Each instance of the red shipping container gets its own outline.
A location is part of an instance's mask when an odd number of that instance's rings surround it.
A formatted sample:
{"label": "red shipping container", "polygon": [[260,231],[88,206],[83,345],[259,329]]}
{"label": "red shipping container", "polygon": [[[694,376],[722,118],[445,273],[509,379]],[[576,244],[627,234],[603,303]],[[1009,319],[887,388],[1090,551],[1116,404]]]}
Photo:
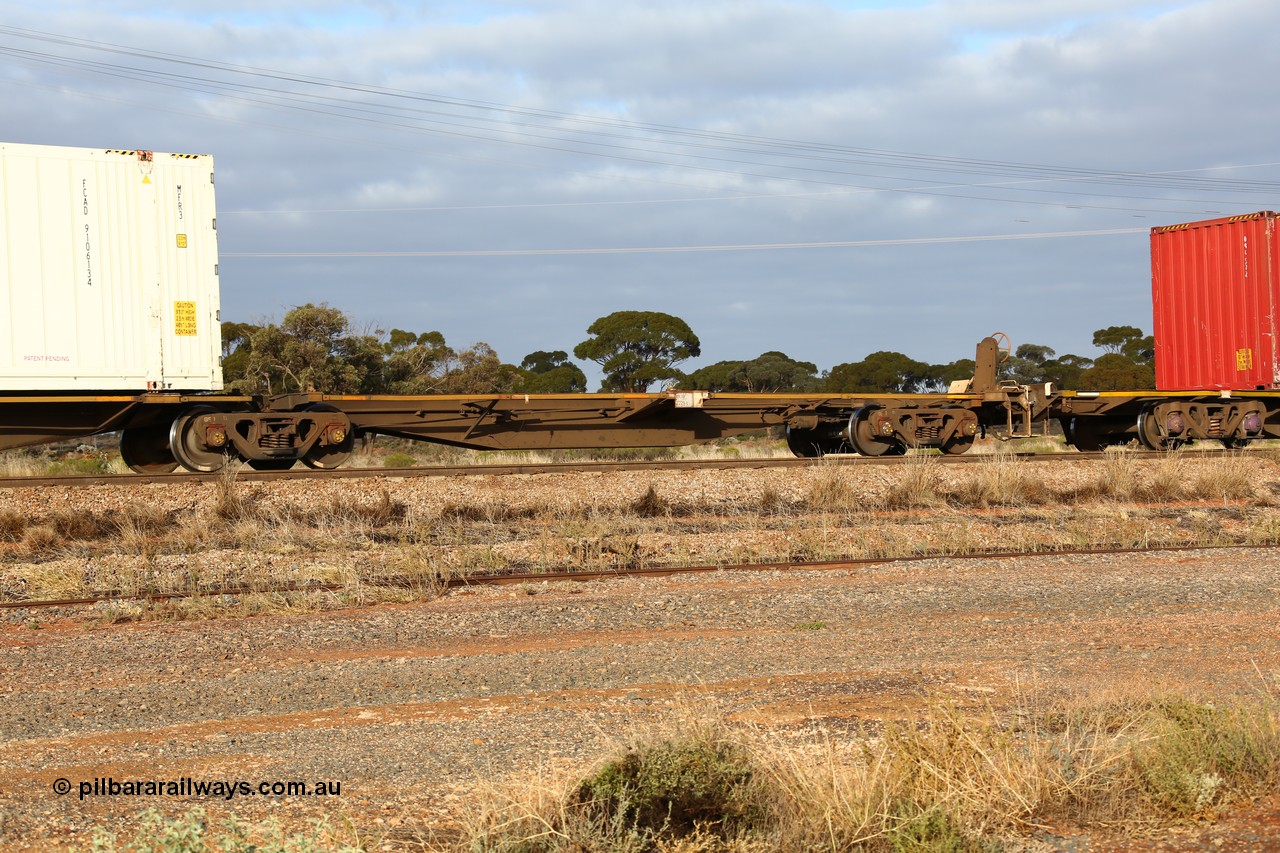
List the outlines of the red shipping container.
{"label": "red shipping container", "polygon": [[1276,213],[1266,212],[1153,228],[1150,235],[1154,324],[1156,384],[1159,390],[1280,390],[1280,359],[1277,355],[1277,308],[1280,304],[1280,271],[1277,267]]}

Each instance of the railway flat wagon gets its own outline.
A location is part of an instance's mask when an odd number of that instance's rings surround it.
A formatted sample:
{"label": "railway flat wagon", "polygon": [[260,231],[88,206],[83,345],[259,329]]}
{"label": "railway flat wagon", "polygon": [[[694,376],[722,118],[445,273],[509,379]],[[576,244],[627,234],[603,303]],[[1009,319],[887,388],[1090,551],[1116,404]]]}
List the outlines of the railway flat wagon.
{"label": "railway flat wagon", "polygon": [[964,452],[987,428],[1008,424],[1024,430],[1046,411],[1026,388],[1002,386],[996,379],[997,343],[989,338],[979,349],[980,377],[952,393],[925,395],[744,395],[679,392],[622,395],[340,396],[307,393],[265,398],[222,393],[218,274],[213,162],[211,156],[0,144],[0,334],[0,449],[119,431],[122,457],[138,472],[212,471],[237,458],[258,469],[284,469],[300,462],[316,468],[337,467],[348,457],[358,434],[384,434],[478,449],[577,448],[684,445],[768,427],[785,428],[793,451],[804,456],[853,450],[868,455],[897,454],[909,447],[937,447],[948,453]]}
{"label": "railway flat wagon", "polygon": [[974,376],[939,394],[727,394],[688,389],[652,394],[366,396],[298,393],[267,397],[226,393],[223,388],[213,159],[203,155],[0,144],[0,450],[118,431],[123,460],[137,472],[214,471],[236,459],[262,470],[287,469],[299,462],[315,468],[336,468],[350,456],[356,436],[380,434],[478,449],[555,449],[685,445],[766,428],[784,429],[791,450],[801,457],[853,452],[867,456],[896,455],[918,447],[963,454],[978,436],[1026,437],[1047,421],[1059,420],[1069,443],[1084,451],[1137,440],[1149,448],[1167,449],[1194,440],[1215,439],[1232,448],[1261,437],[1280,438],[1280,364],[1276,344],[1277,276],[1274,214],[1267,213],[1154,229],[1151,235],[1159,391],[1110,392],[1062,391],[1048,384],[1022,385],[1001,378],[1000,363],[1010,350],[1006,336],[987,336],[977,346]]}

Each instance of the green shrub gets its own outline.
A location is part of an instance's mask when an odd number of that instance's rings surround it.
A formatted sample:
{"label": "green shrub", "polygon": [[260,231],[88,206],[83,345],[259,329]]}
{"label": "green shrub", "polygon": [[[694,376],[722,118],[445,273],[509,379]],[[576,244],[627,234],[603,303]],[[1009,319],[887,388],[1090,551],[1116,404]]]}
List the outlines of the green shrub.
{"label": "green shrub", "polygon": [[1231,791],[1247,791],[1260,783],[1275,784],[1280,778],[1280,725],[1274,715],[1263,710],[1239,707],[1220,707],[1179,698],[1159,702],[1151,711],[1150,736],[1135,751],[1144,797],[1162,812],[1177,818],[1185,818],[1210,811]]}
{"label": "green shrub", "polygon": [[383,463],[383,467],[392,468],[407,468],[417,466],[417,459],[413,456],[407,453],[401,452],[393,452],[384,457]]}
{"label": "green shrub", "polygon": [[579,784],[569,801],[603,824],[620,822],[657,836],[685,837],[700,829],[730,830],[756,816],[753,793],[753,768],[745,749],[731,742],[699,739],[663,742],[633,750],[606,765]]}
{"label": "green shrub", "polygon": [[49,465],[46,472],[50,476],[88,476],[112,473],[113,469],[110,457],[95,453],[90,455],[68,457],[54,462]]}
{"label": "green shrub", "polygon": [[886,840],[895,853],[981,853],[1000,849],[994,842],[975,839],[962,832],[944,809],[936,806],[923,810],[913,804],[902,804],[895,814],[892,828],[886,831]]}

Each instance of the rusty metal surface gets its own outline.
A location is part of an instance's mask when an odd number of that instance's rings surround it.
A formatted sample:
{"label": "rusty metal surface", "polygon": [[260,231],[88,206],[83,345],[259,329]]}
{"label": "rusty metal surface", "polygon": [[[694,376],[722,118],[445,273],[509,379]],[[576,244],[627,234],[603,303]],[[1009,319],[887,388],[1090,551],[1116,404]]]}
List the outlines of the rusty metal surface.
{"label": "rusty metal surface", "polygon": [[[135,470],[157,478],[180,463],[194,471],[212,471],[221,466],[223,445],[232,444],[243,459],[288,465],[297,454],[312,467],[334,469],[347,458],[355,435],[374,434],[487,450],[538,450],[684,446],[772,428],[785,428],[794,453],[813,456],[860,451],[866,456],[897,455],[911,447],[939,447],[949,455],[966,452],[978,436],[1027,437],[1051,419],[1060,421],[1069,435],[1098,436],[1078,446],[1086,451],[1137,438],[1140,414],[1173,399],[1216,405],[1217,395],[1189,392],[1090,393],[1057,391],[1050,386],[1013,386],[980,393],[801,395],[709,393],[447,396],[366,396],[295,394],[264,401],[245,396],[152,394],[109,396],[0,397],[0,450],[121,429]],[[1253,393],[1264,409],[1262,433],[1280,438],[1280,393]],[[325,409],[333,410],[333,423],[314,428]],[[180,425],[181,446],[175,447],[169,425]],[[277,447],[262,436],[288,438]]]}
{"label": "rusty metal surface", "polygon": [[794,423],[828,423],[837,429],[860,409],[890,409],[916,412],[947,411],[970,413],[979,423],[994,425],[1006,423],[1006,394],[912,394],[790,395],[670,392],[661,394],[637,394],[445,396],[437,395],[416,397],[297,394],[274,398],[266,404],[273,411],[295,411],[316,404],[329,404],[347,414],[358,431],[477,449],[524,450],[683,446]]}
{"label": "rusty metal surface", "polygon": [[50,395],[0,395],[0,451],[71,439],[83,438],[102,433],[169,422],[184,408],[198,404],[216,405],[220,410],[244,408],[254,403],[251,397],[231,395],[191,395],[152,393],[144,394]]}

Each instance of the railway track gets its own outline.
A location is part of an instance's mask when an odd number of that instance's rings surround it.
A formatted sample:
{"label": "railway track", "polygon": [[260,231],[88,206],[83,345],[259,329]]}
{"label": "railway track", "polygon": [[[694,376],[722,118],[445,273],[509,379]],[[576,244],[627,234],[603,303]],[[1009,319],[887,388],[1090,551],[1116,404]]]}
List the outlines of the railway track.
{"label": "railway track", "polygon": [[[1086,548],[1048,548],[1021,550],[1002,550],[956,553],[943,551],[905,556],[812,561],[768,562],[722,565],[621,567],[610,569],[475,573],[452,577],[416,577],[392,576],[359,581],[364,586],[393,589],[432,588],[442,590],[473,586],[565,581],[584,582],[633,577],[664,577],[693,574],[775,571],[836,571],[868,566],[912,563],[941,559],[963,561],[1011,559],[1050,556],[1097,556],[1189,551],[1209,551],[1280,548],[1276,545],[1251,543],[1235,545],[1176,545],[1143,547],[1101,546]],[[291,583],[287,584],[206,588],[182,591],[135,592],[111,590],[79,598],[0,601],[0,610],[90,606],[109,601],[127,600],[157,602],[189,598],[334,591],[350,587],[351,583]]]}
{"label": "railway track", "polygon": [[[243,482],[266,482],[303,479],[402,478],[598,472],[747,469],[805,467],[831,465],[866,465],[887,466],[909,464],[916,456],[870,457],[831,454],[820,458],[780,458],[590,462],[505,463],[401,468],[341,468],[329,470],[299,468],[282,471],[259,471],[243,466],[230,473],[225,470],[218,473],[116,474],[7,477],[0,478],[0,489],[35,487],[131,486],[166,483],[225,481],[229,476]],[[1018,453],[1009,455],[1021,461],[1052,463],[1099,460],[1107,455],[1103,452],[1069,452],[1065,453]],[[1000,457],[990,454],[960,456],[936,455],[928,457],[935,463],[945,465],[981,464]],[[1180,451],[1183,458],[1205,458],[1223,455],[1223,450],[1189,451]],[[1160,458],[1168,454],[1159,451],[1131,450],[1126,452],[1142,458]]]}

